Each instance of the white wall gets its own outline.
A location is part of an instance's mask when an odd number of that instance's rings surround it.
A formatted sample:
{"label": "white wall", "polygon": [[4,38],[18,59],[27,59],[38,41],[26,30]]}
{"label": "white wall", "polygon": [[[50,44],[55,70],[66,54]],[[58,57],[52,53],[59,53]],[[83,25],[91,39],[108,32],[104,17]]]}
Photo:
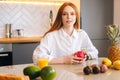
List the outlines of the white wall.
{"label": "white wall", "polygon": [[[58,9],[62,4],[57,5],[55,4],[50,5],[52,4],[47,5],[49,4],[44,4],[43,6],[43,4],[25,3],[12,3],[4,2],[0,1],[0,38],[3,37],[5,37],[5,24],[12,24],[12,32],[15,33],[15,30],[18,29],[24,29],[24,35],[25,37],[36,36],[40,36],[44,34],[50,27],[49,16],[50,10],[54,11],[53,12],[53,16],[54,14],[53,18],[55,19]],[[68,0],[66,1],[70,1],[77,5],[77,6],[80,11],[80,0]],[[13,36],[14,38],[14,35]]]}
{"label": "white wall", "polygon": [[60,5],[46,5],[36,4],[30,3],[32,4],[15,3],[0,3],[0,37],[5,37],[5,24],[12,24],[12,32],[14,33],[16,29],[24,29],[24,36],[28,37],[31,36],[39,36],[44,34],[46,30],[47,31],[50,27],[49,16],[50,10],[52,10],[54,15],[54,19],[55,17],[55,16]]}

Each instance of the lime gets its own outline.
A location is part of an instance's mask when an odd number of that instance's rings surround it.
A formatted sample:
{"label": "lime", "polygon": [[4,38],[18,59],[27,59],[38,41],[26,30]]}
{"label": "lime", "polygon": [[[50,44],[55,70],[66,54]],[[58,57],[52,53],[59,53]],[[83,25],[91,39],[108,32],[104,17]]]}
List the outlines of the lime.
{"label": "lime", "polygon": [[43,68],[42,69],[40,73],[42,79],[45,80],[53,80],[56,76],[56,71],[53,67],[49,66],[47,66]]}
{"label": "lime", "polygon": [[27,75],[31,78],[29,79],[34,79],[40,76],[40,73],[41,69],[37,66],[29,66],[25,68],[24,69],[23,71],[24,75]]}

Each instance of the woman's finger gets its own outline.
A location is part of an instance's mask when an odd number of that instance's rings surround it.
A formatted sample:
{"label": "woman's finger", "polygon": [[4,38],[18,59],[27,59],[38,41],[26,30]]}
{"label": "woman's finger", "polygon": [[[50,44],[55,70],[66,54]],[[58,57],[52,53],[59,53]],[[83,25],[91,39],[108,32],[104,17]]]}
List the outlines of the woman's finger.
{"label": "woman's finger", "polygon": [[74,60],[73,58],[72,63],[73,64],[78,64],[82,62],[78,60]]}
{"label": "woman's finger", "polygon": [[76,56],[74,56],[73,59],[76,60],[80,61],[84,59]]}

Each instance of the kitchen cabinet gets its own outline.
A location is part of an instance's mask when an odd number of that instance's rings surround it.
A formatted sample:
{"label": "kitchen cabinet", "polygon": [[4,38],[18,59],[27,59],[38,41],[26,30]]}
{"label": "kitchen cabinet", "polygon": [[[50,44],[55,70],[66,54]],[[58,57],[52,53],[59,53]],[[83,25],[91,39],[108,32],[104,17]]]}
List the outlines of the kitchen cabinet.
{"label": "kitchen cabinet", "polygon": [[0,44],[0,66],[11,65],[12,65],[12,44]]}
{"label": "kitchen cabinet", "polygon": [[0,38],[0,59],[1,63],[0,65],[7,65],[18,64],[31,63],[32,61],[32,57],[33,51],[38,44],[39,46],[39,43],[42,37],[17,37],[15,38]]}
{"label": "kitchen cabinet", "polygon": [[109,45],[109,43],[107,35],[106,29],[105,27],[109,24],[113,24],[113,0],[81,0],[81,15],[82,29],[84,29],[88,34],[93,43],[98,50],[99,52],[99,57],[103,57],[107,56],[107,49]]}
{"label": "kitchen cabinet", "polygon": [[120,0],[114,0],[114,24],[120,25],[120,14],[119,16],[120,12]]}
{"label": "kitchen cabinet", "polygon": [[35,42],[33,43],[16,43],[12,44],[13,56],[13,64],[19,64],[32,63],[32,57],[34,49],[39,45],[39,42]]}

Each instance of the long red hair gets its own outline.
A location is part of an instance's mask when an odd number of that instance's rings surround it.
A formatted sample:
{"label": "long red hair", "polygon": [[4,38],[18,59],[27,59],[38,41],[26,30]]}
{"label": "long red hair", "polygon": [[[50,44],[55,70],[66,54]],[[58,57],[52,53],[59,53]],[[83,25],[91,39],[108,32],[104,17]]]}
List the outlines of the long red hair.
{"label": "long red hair", "polygon": [[66,6],[70,6],[75,10],[76,16],[76,21],[74,25],[75,30],[76,29],[80,29],[80,18],[79,13],[77,8],[73,3],[69,2],[66,2],[59,8],[58,13],[54,22],[51,28],[46,32],[44,36],[48,33],[54,31],[55,30],[59,30],[63,25],[62,21],[62,17],[63,11]]}

